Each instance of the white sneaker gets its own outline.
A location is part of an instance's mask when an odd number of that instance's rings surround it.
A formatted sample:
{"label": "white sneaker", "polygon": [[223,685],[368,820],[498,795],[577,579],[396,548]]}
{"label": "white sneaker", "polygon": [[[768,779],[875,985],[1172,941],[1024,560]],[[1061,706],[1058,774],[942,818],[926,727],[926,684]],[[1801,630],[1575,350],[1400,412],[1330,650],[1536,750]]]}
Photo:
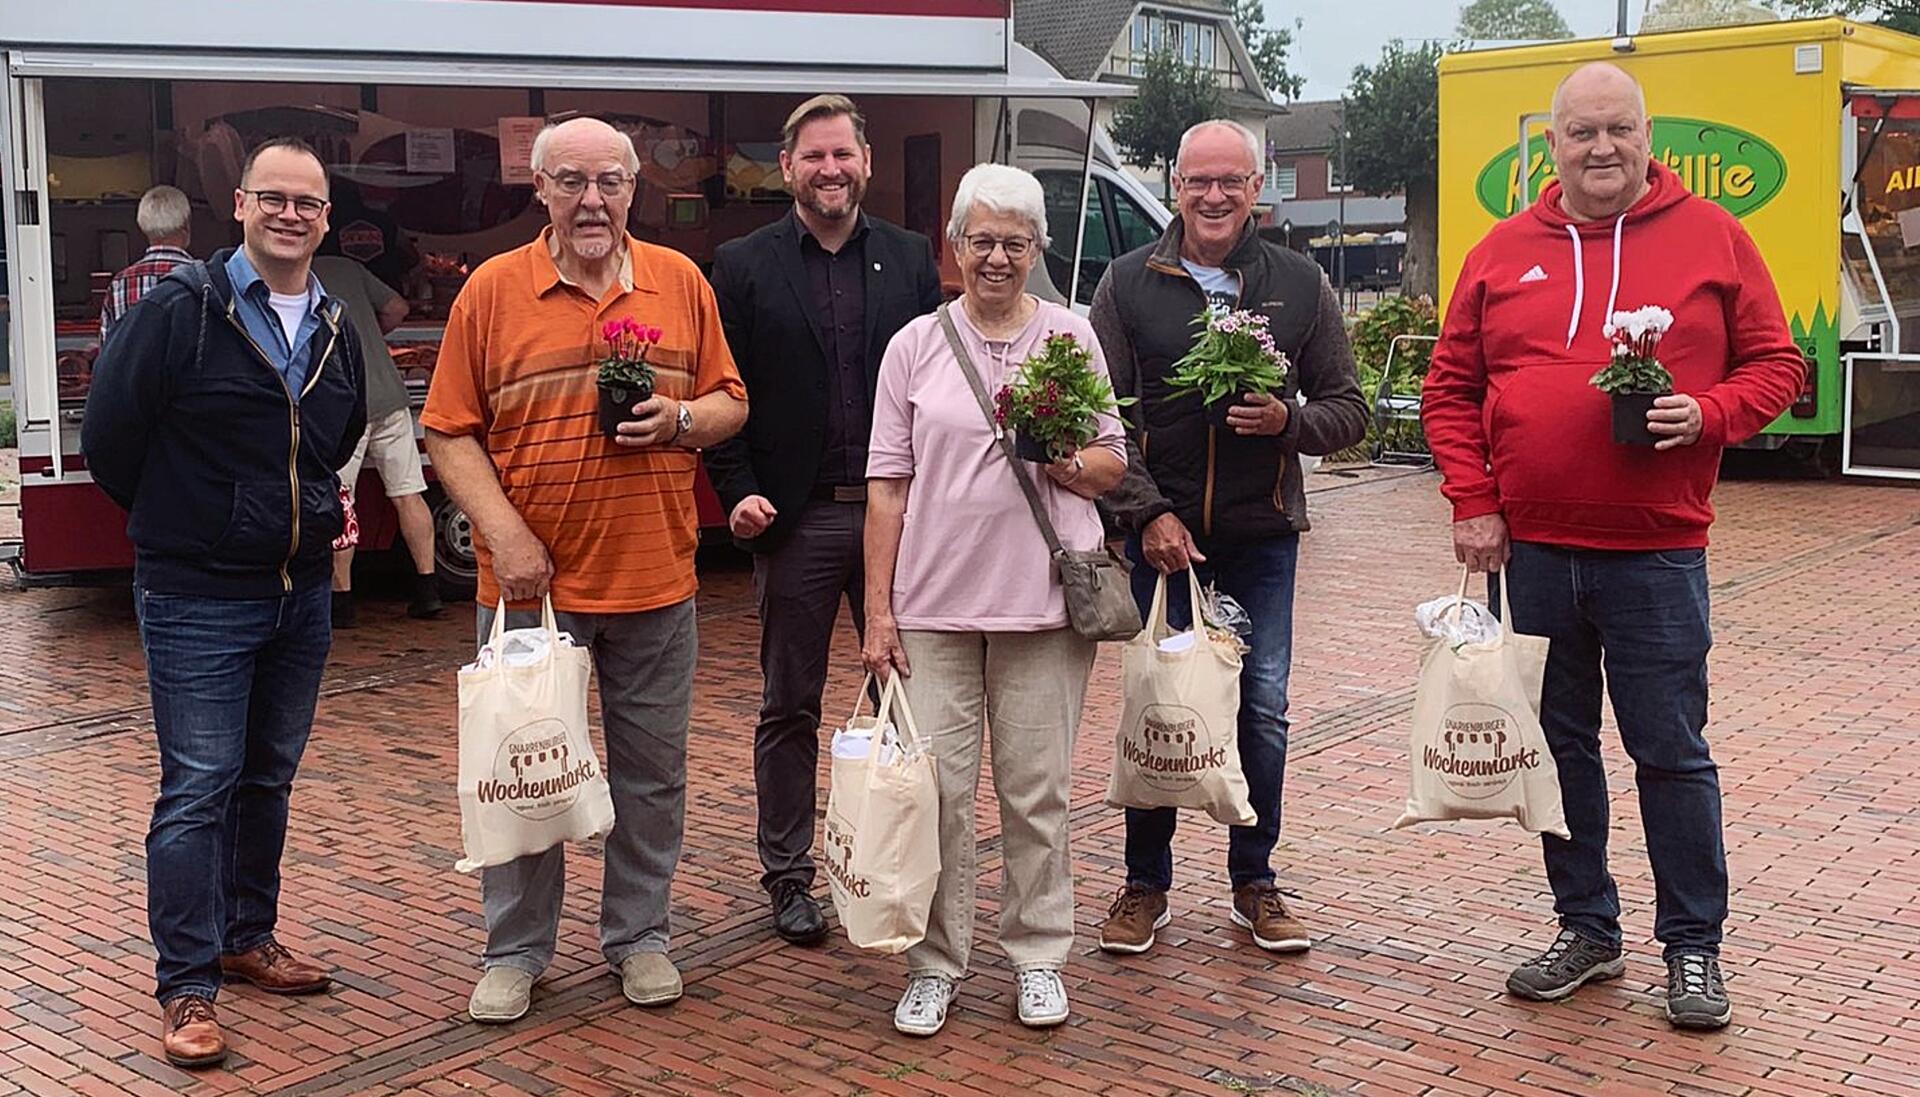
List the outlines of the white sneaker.
{"label": "white sneaker", "polygon": [[896,1029],[904,1034],[923,1037],[937,1034],[945,1024],[949,1006],[956,993],[955,983],[941,975],[912,975],[896,1008],[894,1022]]}
{"label": "white sneaker", "polygon": [[1031,969],[1018,972],[1018,1016],[1021,1023],[1034,1028],[1055,1026],[1064,1022],[1070,1016],[1068,999],[1059,971],[1052,969]]}

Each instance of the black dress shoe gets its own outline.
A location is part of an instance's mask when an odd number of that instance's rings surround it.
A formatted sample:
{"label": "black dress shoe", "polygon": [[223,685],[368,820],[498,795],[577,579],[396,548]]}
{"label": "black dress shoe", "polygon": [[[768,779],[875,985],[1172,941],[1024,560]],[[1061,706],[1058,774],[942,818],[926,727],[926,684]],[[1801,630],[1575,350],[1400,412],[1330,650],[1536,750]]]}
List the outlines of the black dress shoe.
{"label": "black dress shoe", "polygon": [[827,937],[827,926],[821,906],[808,892],[806,885],[794,880],[783,880],[774,884],[770,895],[775,929],[779,936],[790,943],[808,945],[819,943]]}

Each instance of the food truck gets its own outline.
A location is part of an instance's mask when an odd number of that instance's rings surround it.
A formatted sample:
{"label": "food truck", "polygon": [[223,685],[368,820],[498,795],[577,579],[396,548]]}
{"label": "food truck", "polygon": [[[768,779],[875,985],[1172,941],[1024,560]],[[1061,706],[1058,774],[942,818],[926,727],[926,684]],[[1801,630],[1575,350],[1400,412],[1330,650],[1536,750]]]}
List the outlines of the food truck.
{"label": "food truck", "polygon": [[1620,64],[1643,84],[1652,120],[1652,155],[1675,171],[1687,187],[1739,217],[1765,257],[1809,371],[1800,399],[1752,444],[1767,448],[1793,447],[1834,463],[1848,473],[1920,480],[1920,38],[1835,18],[1825,18],[1453,53],[1440,60],[1440,256],[1443,304],[1466,253],[1498,219],[1513,215],[1534,199],[1554,172],[1543,134],[1558,81],[1577,64],[1604,59]]}
{"label": "food truck", "polygon": [[[485,258],[533,239],[546,220],[533,195],[529,148],[541,125],[584,113],[608,120],[632,136],[642,161],[628,231],[709,265],[717,245],[784,216],[791,204],[777,163],[781,123],[798,101],[825,90],[853,95],[865,112],[875,168],[865,208],[930,238],[949,284],[958,277],[943,225],[959,176],[974,163],[992,159],[1033,169],[1045,185],[1053,243],[1032,281],[1036,293],[1085,305],[1108,258],[1149,240],[1168,219],[1163,205],[1124,171],[1092,121],[1095,99],[1129,93],[1124,86],[1066,80],[1012,40],[1012,0],[380,0],[198,0],[193,6],[105,0],[76,5],[0,0],[0,186],[9,279],[12,398],[19,424],[23,543],[15,566],[31,581],[131,566],[124,516],[90,480],[77,444],[107,282],[145,249],[134,220],[138,196],[159,182],[181,187],[193,202],[192,251],[201,257],[239,240],[231,199],[247,149],[269,136],[298,135],[316,147],[334,180],[330,248],[360,260],[410,301],[409,319],[387,338],[418,409],[429,383],[447,310],[469,272]],[[473,532],[464,514],[431,486],[441,579],[457,591],[474,581]],[[375,479],[364,479],[358,497],[364,547],[391,545],[398,525]],[[702,480],[701,523],[719,529],[725,521]]]}

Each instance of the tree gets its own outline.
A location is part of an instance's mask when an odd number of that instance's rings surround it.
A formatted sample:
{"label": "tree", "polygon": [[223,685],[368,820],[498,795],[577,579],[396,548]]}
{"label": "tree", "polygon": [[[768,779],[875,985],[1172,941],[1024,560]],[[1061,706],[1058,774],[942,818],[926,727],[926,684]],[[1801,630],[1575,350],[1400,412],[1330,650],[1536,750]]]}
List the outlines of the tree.
{"label": "tree", "polygon": [[1456,34],[1463,39],[1485,41],[1568,39],[1575,35],[1550,0],[1473,0],[1460,8]]}
{"label": "tree", "polygon": [[1911,34],[1920,35],[1920,0],[1890,0],[1886,3],[1875,4],[1861,0],[1782,0],[1781,13],[1796,17],[1809,17],[1835,15],[1871,21],[1881,26]]}
{"label": "tree", "polygon": [[1644,16],[1639,29],[1645,33],[1705,27],[1776,21],[1780,18],[1775,12],[1749,0],[1658,0],[1657,4]]}
{"label": "tree", "polygon": [[1359,190],[1377,194],[1404,192],[1408,241],[1404,259],[1402,288],[1409,294],[1437,296],[1438,118],[1437,62],[1445,49],[1440,43],[1429,42],[1411,46],[1397,39],[1388,43],[1374,66],[1356,66],[1345,103],[1345,135],[1335,135],[1345,146],[1347,180]]}
{"label": "tree", "polygon": [[1167,198],[1171,199],[1171,170],[1182,135],[1194,124],[1221,115],[1223,99],[1213,73],[1186,64],[1171,51],[1159,51],[1148,58],[1134,98],[1117,109],[1111,134],[1129,164],[1146,169],[1162,168]]}
{"label": "tree", "polygon": [[1298,97],[1304,88],[1304,77],[1291,73],[1288,62],[1288,53],[1293,43],[1293,33],[1301,24],[1297,19],[1293,28],[1266,26],[1263,0],[1235,0],[1232,20],[1246,47],[1255,69],[1271,94],[1288,102]]}

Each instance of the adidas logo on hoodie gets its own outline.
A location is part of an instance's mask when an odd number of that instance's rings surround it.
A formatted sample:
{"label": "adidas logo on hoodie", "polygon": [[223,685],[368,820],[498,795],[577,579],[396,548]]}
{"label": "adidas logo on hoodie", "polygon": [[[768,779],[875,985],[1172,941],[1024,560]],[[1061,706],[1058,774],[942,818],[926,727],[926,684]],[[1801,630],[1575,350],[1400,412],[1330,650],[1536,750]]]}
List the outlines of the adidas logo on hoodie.
{"label": "adidas logo on hoodie", "polygon": [[1548,280],[1548,276],[1539,264],[1535,264],[1517,280],[1519,284],[1524,284]]}

